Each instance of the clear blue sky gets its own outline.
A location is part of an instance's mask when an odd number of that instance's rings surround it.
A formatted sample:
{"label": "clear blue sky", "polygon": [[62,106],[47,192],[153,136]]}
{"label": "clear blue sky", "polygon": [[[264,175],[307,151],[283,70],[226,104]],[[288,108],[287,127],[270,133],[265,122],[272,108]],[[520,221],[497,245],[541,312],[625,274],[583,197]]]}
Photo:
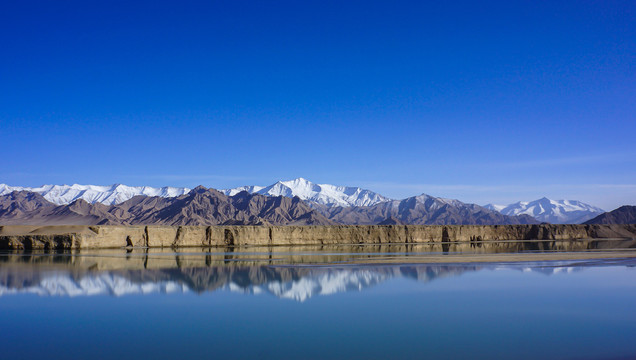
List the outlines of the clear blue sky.
{"label": "clear blue sky", "polygon": [[579,199],[609,210],[622,204],[636,204],[636,1],[367,1],[147,1],[4,1],[0,6],[0,134],[2,149],[0,183],[29,186],[70,183],[228,187],[249,184],[264,185],[301,176],[319,183],[362,186],[397,199],[422,193],[480,203],[505,203],[542,197]]}

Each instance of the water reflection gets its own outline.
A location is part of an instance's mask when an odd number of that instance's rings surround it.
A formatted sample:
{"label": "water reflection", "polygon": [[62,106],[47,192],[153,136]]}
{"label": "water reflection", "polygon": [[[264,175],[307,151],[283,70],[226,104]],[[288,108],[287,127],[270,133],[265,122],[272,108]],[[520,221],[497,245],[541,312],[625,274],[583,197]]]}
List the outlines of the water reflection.
{"label": "water reflection", "polygon": [[[222,290],[247,294],[270,294],[279,298],[303,301],[317,295],[328,295],[350,291],[360,291],[391,279],[402,278],[424,283],[437,279],[485,269],[496,270],[503,268],[548,273],[575,271],[582,266],[594,266],[594,261],[547,262],[516,264],[456,264],[451,263],[425,264],[409,264],[409,260],[423,254],[446,259],[445,252],[433,252],[430,244],[404,244],[400,245],[305,247],[193,248],[177,252],[172,249],[117,249],[93,251],[20,251],[0,253],[0,296],[15,294],[36,294],[42,296],[72,296],[105,295],[120,296],[134,294],[204,293]],[[552,241],[511,241],[473,244],[462,250],[455,245],[455,253],[469,254],[535,251],[552,252],[563,248],[563,243]],[[568,245],[588,248],[607,247],[611,243],[583,242]],[[383,261],[399,260],[397,264],[370,265],[379,259]],[[609,264],[605,259],[597,264]],[[627,259],[618,261],[634,263]]]}
{"label": "water reflection", "polygon": [[0,268],[0,295],[30,293],[45,296],[127,295],[134,294],[175,293],[193,292],[197,293],[210,292],[221,290],[252,294],[270,294],[280,298],[304,301],[316,295],[328,295],[350,291],[360,291],[392,278],[407,278],[422,282],[427,282],[440,277],[459,275],[464,272],[479,270],[478,266],[464,266],[440,265],[386,266],[321,267],[271,266],[225,266],[132,270],[84,271],[33,269],[29,271],[14,267]]}
{"label": "water reflection", "polygon": [[[301,302],[318,295],[329,295],[351,291],[360,291],[391,279],[403,278],[423,283],[446,277],[453,277],[469,272],[509,269],[537,272],[548,275],[561,272],[572,272],[585,267],[603,265],[620,265],[634,266],[635,260],[628,259],[609,261],[578,261],[496,264],[445,264],[385,265],[287,265],[246,265],[238,262],[224,265],[200,265],[210,254],[201,255],[172,253],[163,255],[165,267],[149,268],[126,268],[121,266],[127,255],[111,253],[100,253],[85,257],[68,254],[4,254],[2,258],[4,263],[0,268],[0,296],[19,294],[34,294],[42,296],[71,296],[109,295],[113,296],[184,293],[202,293],[220,291],[228,291],[254,295],[269,294],[282,299],[292,299]],[[140,257],[139,261],[148,261],[147,257]],[[253,254],[249,256],[270,256]]]}
{"label": "water reflection", "polygon": [[492,241],[471,240],[470,242],[439,242],[403,244],[363,245],[293,246],[227,248],[183,248],[178,250],[170,248],[140,248],[93,250],[21,250],[0,252],[0,264],[25,263],[46,266],[66,266],[75,268],[108,269],[117,269],[185,267],[207,267],[217,265],[239,264],[243,265],[302,264],[328,264],[348,262],[362,262],[370,260],[393,258],[405,264],[411,258],[423,255],[431,256],[501,254],[579,252],[587,252],[613,250],[635,250],[636,240],[596,239],[594,240],[544,240]]}
{"label": "water reflection", "polygon": [[[190,249],[186,251],[135,249],[128,253],[124,249],[84,252],[17,252],[0,254],[0,317],[5,330],[1,341],[4,358],[39,358],[160,359],[213,357],[239,359],[274,358],[322,359],[419,358],[454,359],[470,358],[513,359],[635,358],[636,346],[633,340],[636,320],[634,274],[635,259],[613,259],[495,263],[408,263],[422,248],[385,248],[378,253],[374,247],[296,248]],[[402,262],[377,264],[373,259],[394,257]],[[440,253],[438,259],[454,258]]]}

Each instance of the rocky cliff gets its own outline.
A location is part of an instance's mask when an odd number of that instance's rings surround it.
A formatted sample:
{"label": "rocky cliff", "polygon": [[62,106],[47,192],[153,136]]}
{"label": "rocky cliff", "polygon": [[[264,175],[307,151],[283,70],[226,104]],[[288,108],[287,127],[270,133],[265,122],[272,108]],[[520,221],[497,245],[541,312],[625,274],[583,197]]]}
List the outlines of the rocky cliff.
{"label": "rocky cliff", "polygon": [[450,246],[456,243],[468,246],[486,246],[488,241],[527,240],[561,241],[565,247],[579,239],[618,238],[627,239],[636,239],[636,225],[498,225],[489,226],[471,225],[441,225],[427,226],[405,225],[373,226],[99,226],[49,227],[4,226],[0,227],[0,249],[71,249],[132,247],[243,246],[320,245],[351,244],[431,244],[444,251],[448,251]]}

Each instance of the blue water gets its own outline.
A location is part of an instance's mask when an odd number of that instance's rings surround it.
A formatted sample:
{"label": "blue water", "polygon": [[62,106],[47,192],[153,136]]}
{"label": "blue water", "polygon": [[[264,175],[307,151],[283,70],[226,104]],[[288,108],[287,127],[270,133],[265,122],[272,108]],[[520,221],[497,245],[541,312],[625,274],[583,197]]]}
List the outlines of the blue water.
{"label": "blue water", "polygon": [[611,359],[636,358],[636,261],[627,260],[520,264],[475,264],[352,266],[253,266],[192,269],[125,270],[90,272],[61,269],[4,270],[0,298],[0,347],[3,359],[62,359],[79,358],[102,359],[141,359],[209,358],[230,359],[460,359]]}

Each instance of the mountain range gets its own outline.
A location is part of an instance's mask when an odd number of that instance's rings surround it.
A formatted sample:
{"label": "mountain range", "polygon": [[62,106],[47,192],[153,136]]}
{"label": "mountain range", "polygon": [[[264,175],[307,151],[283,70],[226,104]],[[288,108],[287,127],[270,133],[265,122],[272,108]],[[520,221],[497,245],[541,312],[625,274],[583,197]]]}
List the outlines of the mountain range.
{"label": "mountain range", "polygon": [[599,215],[605,211],[597,207],[574,200],[552,200],[545,197],[534,201],[526,202],[520,201],[506,206],[489,204],[484,207],[486,208],[497,211],[505,215],[513,216],[526,215],[532,216],[540,222],[544,222],[558,224],[577,224],[582,223]]}
{"label": "mountain range", "polygon": [[334,223],[312,209],[299,198],[272,197],[244,192],[229,197],[216,190],[200,186],[179,197],[136,196],[120,204],[107,206],[98,202],[93,204],[80,199],[65,205],[57,205],[48,201],[38,193],[23,191],[16,191],[0,197],[0,225],[70,225],[74,224],[93,225],[147,225],[151,224],[164,225],[260,225],[264,224],[281,225],[333,225]]}
{"label": "mountain range", "polygon": [[372,206],[384,202],[392,200],[374,192],[356,187],[337,186],[328,184],[315,184],[303,178],[298,178],[290,181],[279,181],[271,185],[265,187],[257,186],[244,186],[220,191],[227,195],[234,195],[242,191],[269,196],[281,196],[292,197],[297,196],[303,200],[311,204],[322,205],[329,207]]}
{"label": "mountain range", "polygon": [[168,187],[156,188],[144,186],[142,187],[133,187],[120,184],[115,184],[107,186],[87,185],[44,185],[36,188],[15,186],[11,186],[4,184],[0,184],[0,195],[5,195],[15,191],[25,191],[37,193],[43,196],[48,201],[58,205],[69,204],[79,199],[81,199],[92,204],[99,203],[110,205],[118,204],[130,199],[135,196],[141,195],[146,196],[173,197],[179,196],[187,193],[191,190],[188,188]]}
{"label": "mountain range", "polygon": [[540,222],[563,223],[579,223],[590,219],[604,211],[599,208],[572,200],[552,200],[545,198],[530,202],[520,202],[506,206],[492,205],[481,206],[424,194],[400,200],[395,200],[362,188],[313,183],[305,179],[299,178],[288,181],[280,181],[268,186],[246,186],[221,190],[207,189],[201,186],[194,189],[170,187],[132,187],[119,184],[108,186],[82,185],[45,185],[37,188],[17,187],[0,184],[0,224],[130,224],[201,225],[234,224],[315,225],[344,224],[373,224],[390,225],[413,224],[531,224]]}

